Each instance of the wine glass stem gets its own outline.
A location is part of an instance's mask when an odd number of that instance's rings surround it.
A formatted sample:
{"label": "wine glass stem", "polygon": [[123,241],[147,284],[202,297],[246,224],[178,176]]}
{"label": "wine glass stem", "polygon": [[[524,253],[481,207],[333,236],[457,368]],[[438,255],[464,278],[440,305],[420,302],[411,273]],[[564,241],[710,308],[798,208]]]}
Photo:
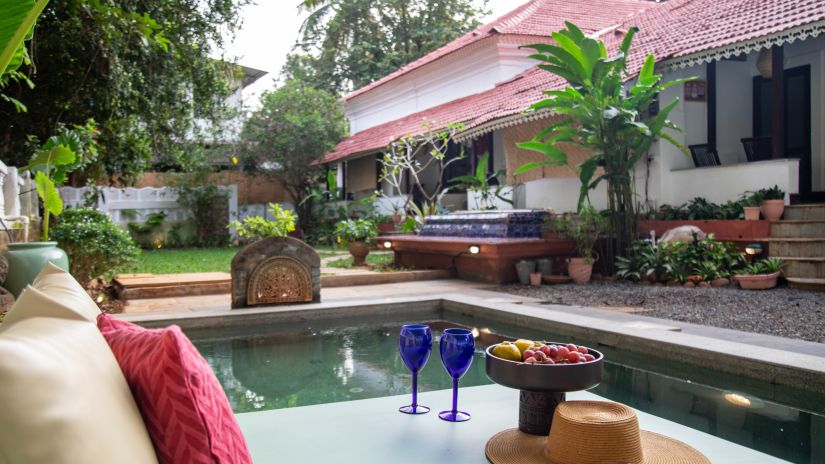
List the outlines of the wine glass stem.
{"label": "wine glass stem", "polygon": [[457,413],[457,405],[458,385],[459,379],[457,378],[453,378],[453,382],[452,411],[453,414]]}
{"label": "wine glass stem", "polygon": [[412,374],[412,406],[413,412],[415,412],[417,405],[417,383],[418,373],[419,372],[415,371]]}

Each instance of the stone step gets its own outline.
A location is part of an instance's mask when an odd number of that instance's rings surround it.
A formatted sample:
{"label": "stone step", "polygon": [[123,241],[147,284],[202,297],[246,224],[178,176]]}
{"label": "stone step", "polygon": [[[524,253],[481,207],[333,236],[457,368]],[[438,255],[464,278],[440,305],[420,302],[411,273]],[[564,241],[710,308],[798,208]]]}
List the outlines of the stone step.
{"label": "stone step", "polygon": [[825,237],[825,220],[785,220],[771,223],[771,236],[775,238],[810,238]]}
{"label": "stone step", "polygon": [[773,257],[825,257],[825,238],[778,238],[772,237],[766,240],[768,243],[768,256]]}
{"label": "stone step", "polygon": [[805,278],[796,278],[790,277],[786,279],[789,287],[801,290],[812,291],[825,292],[825,279]]}
{"label": "stone step", "polygon": [[800,205],[796,205],[786,206],[783,215],[783,219],[790,220],[825,220],[825,204],[804,204]]}
{"label": "stone step", "polygon": [[825,257],[795,257],[771,256],[784,260],[783,272],[786,277],[805,278],[820,278],[825,279]]}

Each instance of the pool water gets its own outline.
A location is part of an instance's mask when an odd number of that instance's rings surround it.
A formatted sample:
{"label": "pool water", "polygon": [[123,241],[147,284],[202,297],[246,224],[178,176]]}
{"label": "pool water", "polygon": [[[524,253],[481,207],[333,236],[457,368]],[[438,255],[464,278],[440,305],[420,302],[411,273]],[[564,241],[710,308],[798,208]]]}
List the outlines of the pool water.
{"label": "pool water", "polygon": [[[352,327],[323,329],[301,328],[256,328],[256,334],[233,337],[207,333],[190,334],[195,344],[213,368],[226,393],[235,412],[248,412],[406,394],[411,392],[411,375],[396,351],[401,323],[377,323]],[[605,353],[604,380],[590,392],[661,417],[792,462],[805,463],[825,462],[825,396],[768,386],[737,377],[605,347],[597,347]],[[486,347],[501,340],[520,337],[564,341],[564,337],[518,328],[498,325],[495,329],[477,328],[476,355],[472,366],[461,380],[460,387],[491,384],[485,373],[483,352]],[[420,392],[451,388],[451,380],[442,366],[436,340],[429,361],[419,376]],[[429,321],[436,339],[445,327],[472,325],[442,321]],[[427,405],[436,410],[450,405]]]}

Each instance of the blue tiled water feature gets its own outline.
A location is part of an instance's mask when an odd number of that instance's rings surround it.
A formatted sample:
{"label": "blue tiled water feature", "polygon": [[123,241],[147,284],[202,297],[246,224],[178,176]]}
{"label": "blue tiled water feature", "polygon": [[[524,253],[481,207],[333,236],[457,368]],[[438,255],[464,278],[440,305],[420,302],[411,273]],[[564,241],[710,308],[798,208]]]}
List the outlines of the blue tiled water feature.
{"label": "blue tiled water feature", "polygon": [[429,216],[420,231],[419,236],[436,236],[486,238],[541,238],[543,225],[549,216],[549,212],[541,210],[513,210],[509,211],[461,212],[442,215]]}

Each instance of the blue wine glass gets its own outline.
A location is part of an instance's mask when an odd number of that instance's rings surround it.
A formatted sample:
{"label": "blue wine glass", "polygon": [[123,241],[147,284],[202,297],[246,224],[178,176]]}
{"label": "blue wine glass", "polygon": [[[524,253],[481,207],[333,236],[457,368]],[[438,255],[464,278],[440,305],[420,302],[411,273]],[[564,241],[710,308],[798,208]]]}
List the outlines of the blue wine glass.
{"label": "blue wine glass", "polygon": [[402,359],[412,373],[412,403],[399,409],[400,412],[408,414],[424,414],[430,411],[428,407],[417,404],[417,387],[418,373],[426,364],[430,355],[432,347],[432,334],[430,329],[427,325],[415,324],[409,325],[404,325],[401,329],[399,341],[399,352]]}
{"label": "blue wine glass", "polygon": [[443,411],[438,415],[442,420],[453,422],[462,422],[470,419],[470,413],[457,411],[457,404],[458,384],[459,380],[471,366],[474,354],[474,338],[470,330],[458,328],[445,329],[440,339],[440,352],[442,363],[453,381],[452,409],[448,411]]}

